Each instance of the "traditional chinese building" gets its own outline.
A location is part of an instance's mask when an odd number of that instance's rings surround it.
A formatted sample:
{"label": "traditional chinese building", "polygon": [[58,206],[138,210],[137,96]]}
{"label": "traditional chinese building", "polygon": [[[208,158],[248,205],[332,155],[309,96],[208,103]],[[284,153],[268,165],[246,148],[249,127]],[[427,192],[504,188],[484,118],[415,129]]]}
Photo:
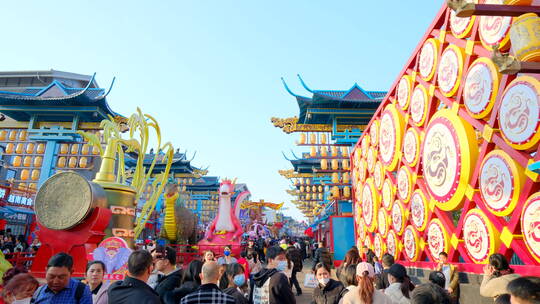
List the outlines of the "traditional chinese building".
{"label": "traditional chinese building", "polygon": [[0,211],[3,217],[8,220],[8,228],[12,229],[14,234],[24,234],[31,223],[33,200],[37,188],[51,175],[62,170],[72,170],[92,179],[99,167],[99,151],[85,143],[77,131],[81,130],[98,133],[100,121],[110,116],[120,120],[123,118],[113,111],[109,106],[106,98],[112,86],[107,89],[102,88],[98,85],[94,76],[84,75],[53,70],[43,71],[0,72],[0,180],[3,184],[4,206]]}
{"label": "traditional chinese building", "polygon": [[303,96],[292,92],[283,80],[285,88],[297,101],[299,108],[299,117],[281,119],[272,117],[273,126],[282,128],[285,133],[301,133],[296,145],[310,150],[297,157],[293,152],[291,157],[285,156],[291,163],[292,169],[279,171],[281,175],[291,180],[291,188],[286,191],[295,197],[293,201],[310,221],[310,229],[317,240],[325,241],[332,251],[337,261],[342,260],[347,250],[354,244],[354,226],[352,214],[352,205],[349,152],[360,136],[386,93],[379,91],[365,91],[357,83],[348,90],[339,91],[331,90],[311,90],[299,76],[300,83],[312,97]]}

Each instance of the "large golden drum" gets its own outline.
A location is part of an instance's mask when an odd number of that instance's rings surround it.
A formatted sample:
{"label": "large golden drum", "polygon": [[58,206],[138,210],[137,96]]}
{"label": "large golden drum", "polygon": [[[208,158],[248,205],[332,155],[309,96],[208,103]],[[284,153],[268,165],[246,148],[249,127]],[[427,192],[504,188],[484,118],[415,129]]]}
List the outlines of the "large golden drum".
{"label": "large golden drum", "polygon": [[95,207],[107,207],[107,201],[105,192],[101,186],[95,183],[89,181],[79,174],[72,172],[62,172],[51,176],[41,187],[36,195],[35,204],[35,211],[38,221],[47,228],[57,230],[63,230],[72,228],[80,223],[92,212]]}

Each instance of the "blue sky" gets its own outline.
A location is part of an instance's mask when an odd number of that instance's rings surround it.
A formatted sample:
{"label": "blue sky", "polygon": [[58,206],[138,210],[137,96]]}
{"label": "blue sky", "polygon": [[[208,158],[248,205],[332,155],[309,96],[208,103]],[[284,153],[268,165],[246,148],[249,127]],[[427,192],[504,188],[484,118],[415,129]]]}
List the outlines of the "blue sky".
{"label": "blue sky", "polygon": [[210,175],[233,177],[248,184],[254,199],[287,203],[289,208],[285,213],[301,219],[301,214],[288,202],[291,198],[284,192],[289,183],[276,172],[280,169],[289,169],[290,165],[280,153],[293,147],[296,136],[287,135],[272,126],[270,117],[289,117],[299,114],[295,99],[284,90],[279,77],[285,77],[293,91],[305,94],[296,78],[298,72],[312,89],[348,90],[355,82],[367,90],[387,90],[392,83],[442,5],[443,0],[331,1],[314,0],[234,1],[201,0],[193,1],[4,1],[0,8],[3,41],[1,50],[2,70],[24,70],[51,69],[87,74],[97,73],[97,82],[106,88],[115,75],[117,80],[108,100],[114,111],[129,115],[138,107],[159,119],[165,139],[171,141],[175,147],[198,152],[193,164],[203,167],[210,166]]}

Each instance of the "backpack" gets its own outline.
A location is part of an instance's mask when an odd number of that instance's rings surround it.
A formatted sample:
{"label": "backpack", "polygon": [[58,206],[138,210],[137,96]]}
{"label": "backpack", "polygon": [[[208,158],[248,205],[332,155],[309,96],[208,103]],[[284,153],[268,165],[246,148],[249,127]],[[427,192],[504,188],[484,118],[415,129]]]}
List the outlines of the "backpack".
{"label": "backpack", "polygon": [[[83,283],[79,281],[76,288],[74,298],[75,296],[76,303],[79,303],[83,296],[86,285]],[[36,291],[32,297],[30,303],[35,303],[37,299],[41,293],[45,288],[46,285],[41,285]]]}

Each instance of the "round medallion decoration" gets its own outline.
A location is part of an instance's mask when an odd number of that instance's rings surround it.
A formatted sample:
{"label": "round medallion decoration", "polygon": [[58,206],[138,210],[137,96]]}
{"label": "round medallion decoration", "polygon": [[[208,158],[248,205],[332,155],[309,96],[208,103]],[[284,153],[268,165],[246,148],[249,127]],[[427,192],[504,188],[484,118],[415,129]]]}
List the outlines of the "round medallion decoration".
{"label": "round medallion decoration", "polygon": [[374,120],[371,125],[370,128],[369,132],[371,139],[371,143],[375,148],[378,144],[379,126],[379,120]]}
{"label": "round medallion decoration", "polygon": [[353,169],[357,169],[359,165],[359,164],[362,160],[362,156],[360,152],[360,149],[355,149],[353,153]]}
{"label": "round medallion decoration", "polygon": [[375,148],[371,147],[370,149],[369,147],[367,158],[367,168],[369,172],[369,173],[373,173],[377,159],[376,152]]}
{"label": "round medallion decoration", "polygon": [[483,200],[486,206],[490,211],[498,216],[506,216],[512,213],[518,202],[522,187],[524,183],[524,169],[515,161],[502,150],[494,150],[488,153],[481,164],[480,175],[480,192]]}
{"label": "round medallion decoration", "polygon": [[466,110],[475,118],[481,119],[487,116],[491,111],[496,99],[499,86],[500,76],[495,66],[491,60],[485,57],[481,57],[472,63],[468,70],[464,85],[463,98]]}
{"label": "round medallion decoration", "polygon": [[383,207],[387,210],[389,210],[392,208],[392,204],[394,199],[394,193],[392,184],[391,180],[387,178],[384,182],[383,184],[382,193],[382,203]]}
{"label": "round medallion decoration", "polygon": [[464,221],[463,231],[465,247],[470,258],[476,263],[486,263],[490,255],[496,252],[498,248],[499,233],[493,226],[485,214],[479,209],[471,209],[466,215]]}
{"label": "round medallion decoration", "polygon": [[531,254],[539,263],[540,261],[540,192],[537,192],[528,199],[522,212],[521,221],[521,225],[524,237],[525,243]]}
{"label": "round medallion decoration", "polygon": [[362,212],[364,221],[366,226],[371,233],[375,230],[377,222],[376,218],[378,209],[379,198],[374,186],[373,181],[370,177],[366,182],[362,191]]}
{"label": "round medallion decoration", "polygon": [[[509,31],[512,23],[512,17],[492,16],[480,16],[479,27],[480,39],[482,44],[487,50],[491,51],[493,47],[499,44],[499,49],[506,49],[507,46],[510,39],[509,35]],[[483,3],[488,4],[504,4],[504,0],[487,0]]]}
{"label": "round medallion decoration", "polygon": [[360,182],[364,182],[366,180],[367,174],[366,162],[367,161],[363,160],[359,163],[358,168],[358,177]]}
{"label": "round medallion decoration", "polygon": [[403,240],[405,252],[406,257],[411,261],[415,261],[418,259],[420,251],[420,247],[418,235],[417,233],[412,226],[408,225],[403,235]]}
{"label": "round medallion decoration", "polygon": [[384,237],[386,237],[387,234],[389,229],[388,224],[388,217],[385,210],[381,208],[378,212],[378,230],[380,234]]}
{"label": "round medallion decoration", "polygon": [[455,11],[451,10],[450,15],[450,27],[453,35],[458,38],[464,38],[468,36],[469,36],[475,20],[475,16],[469,17],[457,17]]}
{"label": "round medallion decoration", "polygon": [[411,214],[411,220],[413,225],[417,230],[422,231],[425,229],[427,223],[428,217],[428,211],[427,202],[426,198],[420,189],[416,189],[413,193],[411,197],[411,204],[410,208]]}
{"label": "round medallion decoration", "polygon": [[399,197],[403,202],[407,203],[409,200],[411,195],[412,189],[412,183],[413,183],[411,174],[408,168],[409,167],[403,166],[398,170],[397,179],[397,192]]}
{"label": "round medallion decoration", "polygon": [[428,102],[428,95],[427,91],[423,85],[417,85],[412,94],[411,100],[410,111],[411,118],[414,124],[418,126],[423,125],[425,121],[427,116]]}
{"label": "round medallion decoration", "polygon": [[401,79],[398,85],[397,92],[397,102],[401,109],[406,110],[409,104],[410,99],[411,95],[412,87],[413,80],[410,75],[404,75]]}
{"label": "round medallion decoration", "polygon": [[368,149],[370,145],[370,138],[369,134],[365,134],[361,142],[362,155],[363,157],[367,157]]}
{"label": "round medallion decoration", "polygon": [[540,99],[539,95],[540,89],[540,82],[535,78],[528,76],[520,76],[511,82],[507,87],[503,95],[501,105],[499,111],[499,124],[504,140],[512,147],[519,150],[527,150],[535,147],[540,138]]}
{"label": "round medallion decoration", "polygon": [[392,225],[394,230],[398,235],[402,234],[405,227],[404,209],[402,203],[398,200],[396,200],[392,208]]}
{"label": "round medallion decoration", "polygon": [[399,253],[399,242],[396,233],[392,230],[390,230],[386,239],[386,248],[388,253],[395,257],[397,257]]}
{"label": "round medallion decoration", "polygon": [[460,118],[447,109],[439,110],[434,116],[427,127],[425,139],[423,143],[422,162],[425,181],[430,194],[435,201],[440,209],[447,211],[456,210],[462,206],[464,197],[472,171],[472,166],[476,161],[478,153],[478,146],[474,129]]}
{"label": "round medallion decoration", "polygon": [[406,164],[412,167],[416,166],[419,158],[420,150],[420,142],[418,132],[413,128],[409,128],[405,133],[403,141],[403,158]]}
{"label": "round medallion decoration", "polygon": [[418,63],[418,67],[420,75],[424,80],[429,81],[433,76],[435,72],[435,68],[437,65],[439,44],[439,41],[433,38],[428,38],[421,49]]}
{"label": "round medallion decoration", "polygon": [[366,234],[365,238],[363,243],[365,244],[363,245],[371,249],[374,247],[372,247],[373,241],[372,243],[371,236],[368,234]]}
{"label": "round medallion decoration", "polygon": [[439,254],[442,252],[448,252],[449,248],[449,238],[448,234],[445,229],[440,220],[435,218],[436,219],[432,219],[427,229],[427,241],[429,252],[434,260],[438,260]]}
{"label": "round medallion decoration", "polygon": [[381,190],[382,186],[383,186],[384,176],[384,170],[382,165],[380,161],[377,161],[375,165],[373,175],[375,187],[378,189],[376,190]]}
{"label": "round medallion decoration", "polygon": [[438,85],[440,90],[445,96],[450,97],[454,95],[459,87],[463,66],[463,52],[460,48],[455,45],[451,45],[446,48],[441,56],[441,59],[439,64],[437,77]]}
{"label": "round medallion decoration", "polygon": [[384,242],[380,234],[376,234],[374,240],[374,245],[373,243],[374,251],[375,255],[379,258],[381,258],[383,253],[385,252],[384,243]]}
{"label": "round medallion decoration", "polygon": [[380,126],[379,139],[379,146],[380,158],[387,171],[393,171],[399,161],[398,152],[401,146],[401,142],[403,135],[403,119],[396,108],[393,104],[389,104],[382,113]]}

